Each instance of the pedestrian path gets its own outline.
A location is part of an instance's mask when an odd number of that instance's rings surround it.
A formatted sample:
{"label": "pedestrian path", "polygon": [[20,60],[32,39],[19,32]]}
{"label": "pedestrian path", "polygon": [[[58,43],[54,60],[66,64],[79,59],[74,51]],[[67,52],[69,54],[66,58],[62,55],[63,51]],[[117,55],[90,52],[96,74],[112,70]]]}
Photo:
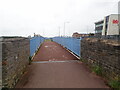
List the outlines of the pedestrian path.
{"label": "pedestrian path", "polygon": [[43,43],[40,48],[37,54],[34,58],[33,60],[36,61],[60,61],[63,60],[61,61],[68,60],[78,60],[78,59],[66,50],[58,44],[54,42],[48,41],[47,41]]}
{"label": "pedestrian path", "polygon": [[99,77],[94,74],[95,73],[90,72],[90,71],[86,66],[70,53],[68,51],[58,44],[54,42],[48,41],[47,41],[43,43],[37,54],[33,59],[34,61],[29,68],[29,70],[28,71],[20,81],[16,87],[19,88],[108,88],[105,84],[103,80]]}

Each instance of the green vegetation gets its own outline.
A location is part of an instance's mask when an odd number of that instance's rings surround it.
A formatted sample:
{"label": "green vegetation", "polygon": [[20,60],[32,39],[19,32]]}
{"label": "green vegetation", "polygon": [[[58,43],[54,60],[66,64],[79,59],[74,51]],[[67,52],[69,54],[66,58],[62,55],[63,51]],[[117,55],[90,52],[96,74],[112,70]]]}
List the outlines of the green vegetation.
{"label": "green vegetation", "polygon": [[47,39],[44,41],[54,41],[51,39]]}
{"label": "green vegetation", "polygon": [[96,65],[96,66],[93,67],[92,70],[94,72],[98,75],[102,76],[102,68],[101,67]]}
{"label": "green vegetation", "polygon": [[29,57],[29,65],[30,65],[32,61],[32,57],[30,55]]}
{"label": "green vegetation", "polygon": [[[120,74],[119,76],[117,76],[113,79],[111,80],[107,80],[108,85],[114,90],[120,90]],[[103,77],[104,78],[102,70],[102,67],[101,67],[97,65],[90,67],[92,66],[87,64],[87,60],[85,60],[81,58],[80,61],[81,61],[86,64],[91,68],[92,72],[94,72],[98,75]],[[114,73],[113,76],[115,75]]]}
{"label": "green vegetation", "polygon": [[94,36],[96,34],[92,33],[89,33],[89,36]]}
{"label": "green vegetation", "polygon": [[94,66],[87,64],[88,61],[81,58],[80,61],[81,61],[85,63],[90,67],[92,71],[96,73],[98,75],[102,76],[102,68],[100,66],[96,65]]}
{"label": "green vegetation", "polygon": [[115,89],[113,90],[120,90],[120,76],[116,76],[113,80],[110,80],[108,84],[113,88]]}
{"label": "green vegetation", "polygon": [[87,63],[87,61],[81,58],[80,61],[86,63]]}

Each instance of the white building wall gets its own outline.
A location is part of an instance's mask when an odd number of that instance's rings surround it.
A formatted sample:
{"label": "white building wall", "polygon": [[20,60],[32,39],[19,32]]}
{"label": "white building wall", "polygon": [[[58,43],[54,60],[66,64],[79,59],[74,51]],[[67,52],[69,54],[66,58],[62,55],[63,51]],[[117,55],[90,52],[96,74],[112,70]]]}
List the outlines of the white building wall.
{"label": "white building wall", "polygon": [[106,18],[105,16],[103,26],[102,35],[105,35],[105,28],[106,22]]}
{"label": "white building wall", "polygon": [[118,24],[114,23],[113,24],[113,20],[118,20],[118,15],[117,14],[113,14],[111,15],[110,15],[108,24],[107,35],[119,35],[119,29]]}
{"label": "white building wall", "polygon": [[118,14],[119,26],[118,24],[119,28],[118,26],[119,32],[120,35],[120,0],[118,3]]}

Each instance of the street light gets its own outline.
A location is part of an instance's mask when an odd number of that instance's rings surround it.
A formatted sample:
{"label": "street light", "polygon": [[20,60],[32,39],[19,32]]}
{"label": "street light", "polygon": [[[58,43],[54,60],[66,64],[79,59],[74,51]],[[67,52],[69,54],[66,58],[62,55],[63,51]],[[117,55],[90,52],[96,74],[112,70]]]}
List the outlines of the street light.
{"label": "street light", "polygon": [[59,38],[60,36],[60,31],[61,27],[57,27],[59,28]]}
{"label": "street light", "polygon": [[65,26],[67,23],[71,23],[69,22],[64,22],[64,37],[65,35]]}

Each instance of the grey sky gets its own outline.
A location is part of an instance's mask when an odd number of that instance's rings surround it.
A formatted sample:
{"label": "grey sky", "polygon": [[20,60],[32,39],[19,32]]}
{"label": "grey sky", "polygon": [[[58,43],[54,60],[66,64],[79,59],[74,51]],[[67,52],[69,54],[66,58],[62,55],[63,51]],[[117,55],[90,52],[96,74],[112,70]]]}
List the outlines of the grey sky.
{"label": "grey sky", "polygon": [[66,24],[66,34],[67,36],[72,35],[73,32],[86,33],[88,30],[88,33],[93,32],[94,32],[94,22],[95,22],[104,18],[104,16],[106,16],[110,14],[114,14],[117,13],[118,3],[119,0],[0,0],[0,36],[24,36],[33,35],[33,33],[34,33],[46,36],[57,36],[59,35],[59,31],[58,27],[61,27],[60,32],[61,35],[63,35],[63,32],[64,22],[71,22]]}

